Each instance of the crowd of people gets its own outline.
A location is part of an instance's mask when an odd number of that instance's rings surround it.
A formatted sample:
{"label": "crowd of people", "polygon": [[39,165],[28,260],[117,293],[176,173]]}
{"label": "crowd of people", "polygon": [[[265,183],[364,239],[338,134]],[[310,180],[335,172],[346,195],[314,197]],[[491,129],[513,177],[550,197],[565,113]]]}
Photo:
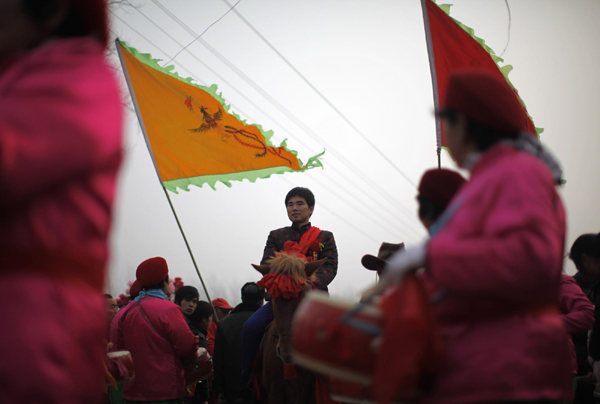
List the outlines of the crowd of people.
{"label": "crowd of people", "polygon": [[[241,286],[241,303],[234,308],[222,298],[201,302],[198,290],[188,285],[178,289],[173,302],[167,299],[169,267],[164,257],[152,257],[139,264],[129,303],[120,309],[112,296],[104,293],[112,205],[121,158],[122,106],[117,83],[104,55],[108,40],[107,6],[105,0],[4,0],[0,8],[0,178],[3,188],[0,248],[1,310],[8,330],[0,334],[0,401],[10,403],[206,403],[237,404],[253,402],[258,392],[252,382],[265,329],[273,319],[273,307],[259,281]],[[578,271],[574,277],[563,274],[566,216],[557,188],[562,182],[560,165],[533,135],[521,132],[527,115],[513,89],[503,80],[477,70],[453,71],[438,115],[443,125],[446,143],[458,166],[470,172],[468,180],[452,170],[434,169],[423,174],[418,189],[419,218],[430,234],[423,244],[409,248],[402,243],[383,243],[377,256],[366,254],[362,261],[364,268],[378,272],[382,293],[395,289],[412,272],[435,303],[434,310],[445,354],[418,399],[424,404],[598,403],[600,392],[600,234],[582,234],[567,253]],[[338,253],[333,233],[313,226],[309,220],[317,204],[311,191],[297,186],[284,197],[290,224],[268,234],[261,265],[283,252],[322,264],[313,277],[313,288],[326,292],[338,271]],[[107,368],[107,352],[128,351],[135,366],[135,375],[120,385]],[[188,384],[186,376],[199,357],[212,359],[214,374]]]}

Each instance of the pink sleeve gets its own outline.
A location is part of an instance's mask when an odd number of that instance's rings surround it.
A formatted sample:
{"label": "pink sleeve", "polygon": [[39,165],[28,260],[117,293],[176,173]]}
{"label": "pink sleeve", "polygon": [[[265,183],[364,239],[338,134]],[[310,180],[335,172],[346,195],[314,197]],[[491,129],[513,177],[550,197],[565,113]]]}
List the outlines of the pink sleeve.
{"label": "pink sleeve", "polygon": [[[564,241],[564,213],[561,202],[548,175],[538,172],[529,172],[530,166],[524,166],[527,176],[514,167],[516,172],[499,174],[489,178],[479,194],[466,197],[464,204],[446,226],[428,245],[427,258],[428,272],[438,287],[458,294],[491,298],[500,298],[506,301],[530,301],[536,293],[547,299],[548,291],[555,295],[561,266]],[[464,228],[475,229],[470,233],[464,233]]]}
{"label": "pink sleeve", "polygon": [[86,48],[84,54],[76,54],[66,46],[56,44],[51,55],[45,52],[28,56],[11,67],[0,82],[0,188],[6,191],[0,201],[0,207],[12,206],[25,200],[30,196],[52,188],[65,181],[84,177],[91,171],[102,167],[107,164],[118,164],[120,157],[121,108],[119,92],[112,74],[104,62],[101,52]]}
{"label": "pink sleeve", "polygon": [[573,278],[569,276],[563,275],[561,281],[559,292],[559,304],[562,315],[561,315],[567,334],[573,334],[586,332],[592,329],[594,321],[594,307]]}
{"label": "pink sleeve", "polygon": [[183,314],[178,306],[173,305],[173,307],[170,307],[167,316],[168,316],[167,331],[168,336],[172,343],[176,355],[183,358],[193,357],[198,348],[196,338],[189,328],[186,322]]}

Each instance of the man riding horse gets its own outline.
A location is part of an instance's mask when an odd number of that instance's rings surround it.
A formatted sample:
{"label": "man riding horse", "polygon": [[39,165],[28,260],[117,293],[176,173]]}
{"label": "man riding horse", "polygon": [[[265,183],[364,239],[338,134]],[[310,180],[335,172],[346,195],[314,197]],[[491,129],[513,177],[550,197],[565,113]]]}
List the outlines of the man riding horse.
{"label": "man riding horse", "polygon": [[[335,241],[332,233],[312,226],[309,220],[314,210],[315,198],[312,192],[308,188],[297,187],[289,191],[285,199],[288,216],[293,225],[271,231],[268,237],[261,264],[266,264],[268,259],[283,251],[305,257],[308,262],[325,259],[325,263],[316,271],[314,283],[316,289],[327,291],[328,284],[336,277],[338,262],[338,256]],[[268,303],[258,310],[245,322],[242,335],[242,382],[249,383],[253,365],[266,328],[273,319],[272,305]]]}

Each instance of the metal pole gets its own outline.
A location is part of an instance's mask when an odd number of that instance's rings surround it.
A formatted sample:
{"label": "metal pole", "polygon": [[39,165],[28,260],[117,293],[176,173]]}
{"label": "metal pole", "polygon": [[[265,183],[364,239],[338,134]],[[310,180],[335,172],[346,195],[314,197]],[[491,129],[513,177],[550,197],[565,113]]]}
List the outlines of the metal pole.
{"label": "metal pole", "polygon": [[141,129],[158,178],[164,191],[174,216],[187,248],[193,263],[195,269],[198,275],[205,293],[215,315],[215,321],[218,322],[218,318],[217,314],[202,276],[197,265],[196,261],[179,220],[169,195],[167,189],[162,185],[162,181],[154,157],[143,120],[140,112],[137,100],[123,57],[120,45],[119,39],[116,37],[115,44],[123,70],[127,84]]}
{"label": "metal pole", "polygon": [[[435,112],[439,111],[439,97],[437,76],[435,63],[434,52],[431,35],[426,2],[431,0],[421,0],[424,25],[426,40],[429,58],[430,69],[432,80],[433,97]],[[438,168],[441,168],[441,126],[440,119],[436,114],[435,118],[436,128],[436,138],[438,162]]]}
{"label": "metal pole", "polygon": [[[175,210],[169,195],[165,187],[162,187],[174,215],[176,221],[185,243],[193,263],[195,269],[197,273],[202,284],[204,290],[209,302],[212,307],[212,301],[204,281],[202,276],[200,272],[189,244],[182,227]],[[215,314],[216,321],[218,322],[217,314],[215,309],[213,305],[213,310]]]}

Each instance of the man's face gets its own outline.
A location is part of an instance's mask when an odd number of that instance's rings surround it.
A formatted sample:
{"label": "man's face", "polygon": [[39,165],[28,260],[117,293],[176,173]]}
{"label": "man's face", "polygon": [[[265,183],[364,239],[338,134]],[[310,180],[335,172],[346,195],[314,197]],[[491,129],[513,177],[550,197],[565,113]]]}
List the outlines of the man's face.
{"label": "man's face", "polygon": [[180,306],[183,313],[188,316],[192,314],[195,310],[197,306],[198,300],[197,298],[193,298],[190,300],[183,298],[180,303]]}
{"label": "man's face", "polygon": [[112,320],[119,310],[117,303],[114,298],[106,298],[107,307],[109,320]]}
{"label": "man's face", "polygon": [[294,196],[289,199],[286,206],[288,215],[288,217],[292,223],[300,226],[308,223],[311,216],[315,207],[309,207],[304,198],[298,196]]}

